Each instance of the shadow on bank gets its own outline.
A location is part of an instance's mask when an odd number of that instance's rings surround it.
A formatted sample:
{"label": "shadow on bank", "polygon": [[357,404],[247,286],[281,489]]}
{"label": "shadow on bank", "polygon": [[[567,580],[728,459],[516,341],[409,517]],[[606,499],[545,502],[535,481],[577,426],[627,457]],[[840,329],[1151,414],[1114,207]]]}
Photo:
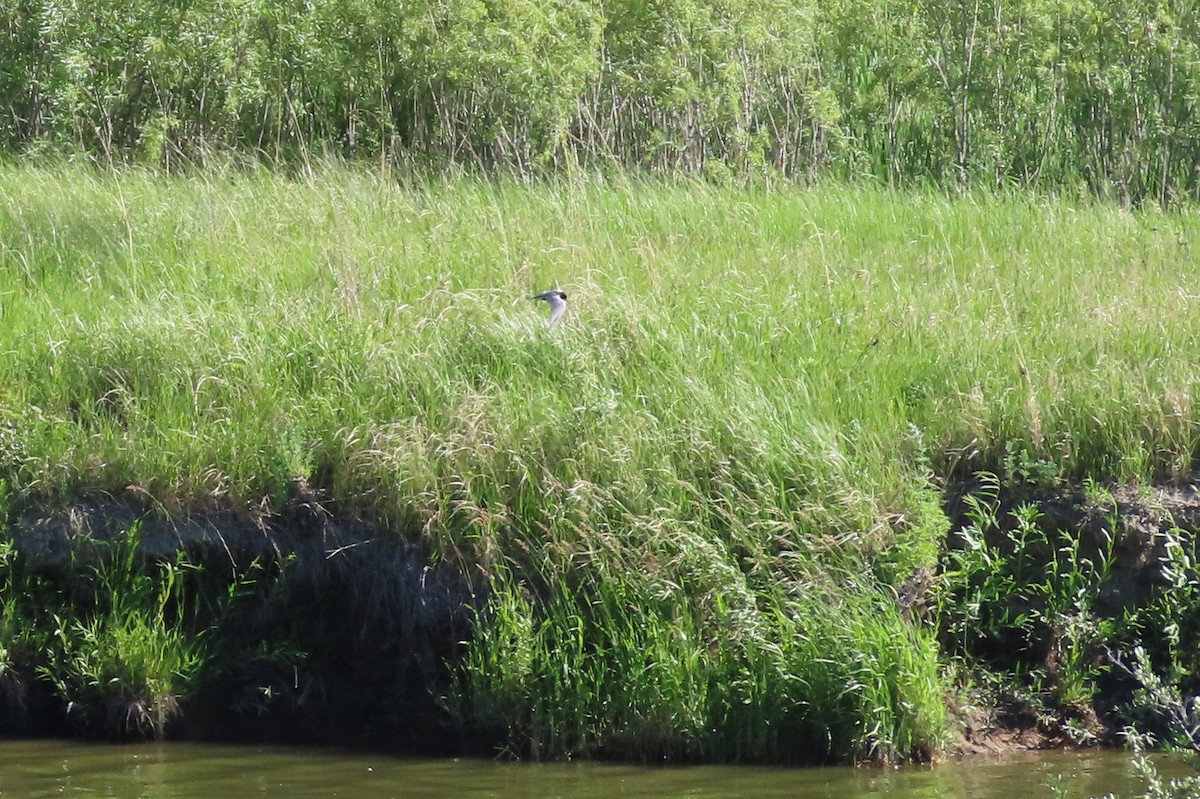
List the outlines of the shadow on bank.
{"label": "shadow on bank", "polygon": [[[0,730],[5,734],[337,744],[427,754],[556,755],[521,737],[536,728],[477,713],[460,677],[480,608],[487,608],[490,577],[477,563],[432,559],[404,536],[338,515],[297,483],[283,513],[266,516],[215,508],[170,513],[134,491],[119,500],[76,502],[53,512],[12,514],[0,556],[4,609],[0,639]],[[1119,744],[1118,731],[1130,725],[1183,745],[1200,645],[1200,595],[1192,560],[1200,503],[1193,486],[1141,489],[1023,485],[1002,488],[994,478],[978,476],[951,486],[942,499],[951,528],[937,569],[918,570],[895,595],[895,605],[913,625],[935,625],[948,680],[949,730],[941,739],[942,752],[990,752],[1006,748]],[[799,728],[792,762],[827,762],[848,757]],[[641,759],[704,759],[697,751],[649,736]],[[635,751],[600,748],[585,754],[637,759]],[[761,761],[761,754],[747,749],[731,759]],[[934,756],[933,750],[906,753],[915,760]],[[669,719],[657,734],[671,736]]]}

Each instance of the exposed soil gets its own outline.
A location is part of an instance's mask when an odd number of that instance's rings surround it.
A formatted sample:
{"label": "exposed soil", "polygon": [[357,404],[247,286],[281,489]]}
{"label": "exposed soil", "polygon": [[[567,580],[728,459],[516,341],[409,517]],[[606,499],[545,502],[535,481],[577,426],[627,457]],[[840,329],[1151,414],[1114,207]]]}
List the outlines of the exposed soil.
{"label": "exposed soil", "polygon": [[1010,694],[1004,697],[978,696],[985,704],[972,704],[953,708],[953,714],[956,738],[948,747],[947,754],[952,757],[1002,754],[1009,751],[1061,748],[1077,744],[1070,737],[1064,734],[1062,725],[1053,719],[1039,714],[1030,702]]}
{"label": "exposed soil", "polygon": [[[211,577],[217,591],[225,590],[235,575],[264,576],[223,618],[221,638],[240,642],[248,651],[226,659],[235,664],[185,704],[168,734],[183,738],[321,743],[398,747],[410,751],[458,750],[462,743],[445,738],[443,726],[427,721],[445,716],[431,687],[446,684],[445,664],[468,634],[472,592],[457,568],[435,564],[415,546],[396,535],[378,535],[361,520],[336,518],[298,488],[286,513],[263,517],[216,507],[169,514],[134,491],[117,500],[77,502],[48,514],[28,513],[9,523],[9,535],[34,569],[52,579],[62,579],[73,564],[137,525],[141,557],[173,560],[179,552]],[[38,692],[37,681],[26,677],[15,706],[0,714],[0,733],[77,733],[56,702]],[[404,718],[380,712],[381,707],[397,707]]]}
{"label": "exposed soil", "polygon": [[[1021,486],[1001,490],[995,515],[999,525],[986,530],[987,544],[1010,553],[1014,544],[1008,535],[1016,526],[1017,510],[1023,505],[1037,509],[1037,526],[1053,540],[1056,533],[1066,533],[1080,540],[1080,555],[1098,563],[1112,542],[1113,563],[1091,606],[1098,615],[1115,618],[1142,604],[1172,584],[1166,573],[1168,532],[1174,531],[1186,541],[1195,541],[1200,524],[1200,494],[1195,483],[1138,488],[1118,487],[1110,492],[1112,497],[1091,498],[1080,488]],[[951,756],[1000,753],[1014,750],[1124,744],[1120,734],[1123,725],[1114,712],[1129,699],[1135,686],[1115,674],[1100,683],[1092,706],[1049,707],[1037,705],[1026,696],[991,685],[971,690],[968,703],[951,709],[957,738],[947,749]],[[975,479],[956,484],[947,492],[945,508],[952,524],[950,546],[962,546],[960,531],[970,523],[968,496],[987,488]],[[1041,649],[1030,654],[1041,663],[1052,681],[1060,664],[1056,660],[1057,631],[1049,630],[1034,644]],[[1049,548],[1040,556],[1047,560],[1055,555]],[[1095,652],[1093,658],[1104,659],[1104,652]]]}
{"label": "exposed soil", "polygon": [[[464,752],[472,746],[447,730],[437,686],[446,686],[445,663],[469,634],[473,592],[457,567],[434,564],[416,547],[395,535],[376,536],[365,522],[333,516],[298,483],[286,513],[264,516],[216,508],[167,513],[134,489],[118,499],[77,502],[51,513],[27,513],[10,521],[8,534],[34,567],[47,574],[65,573],[73,558],[86,557],[88,541],[104,541],[139,525],[141,553],[148,558],[186,553],[191,562],[219,571],[288,567],[280,588],[233,619],[242,636],[266,640],[296,638],[307,649],[303,681],[299,671],[248,659],[243,668],[188,702],[172,735],[197,739],[320,742],[395,747],[411,751]],[[1035,505],[1042,529],[1078,535],[1084,553],[1097,557],[1114,540],[1115,563],[1095,602],[1096,612],[1115,616],[1168,586],[1163,567],[1168,530],[1194,532],[1200,524],[1200,494],[1194,484],[1146,489],[1116,488],[1108,505],[1098,504],[1078,489],[1023,487],[1004,489],[998,498],[1000,526],[987,532],[990,545],[1008,547],[1014,508]],[[1129,694],[1128,684],[1101,685],[1094,707],[1040,708],[1016,693],[993,686],[974,689],[964,704],[951,708],[957,738],[945,751],[951,756],[1117,742],[1110,712]],[[0,733],[62,732],[46,715],[61,718],[61,708],[29,688],[29,678],[21,691],[0,690],[0,694],[21,695],[20,707],[0,714]],[[946,491],[945,507],[952,524],[949,546],[961,546],[958,531],[969,522],[967,496],[983,487],[968,480]],[[1051,679],[1055,668],[1052,634],[1038,644]],[[380,718],[380,707],[397,708],[391,716]]]}

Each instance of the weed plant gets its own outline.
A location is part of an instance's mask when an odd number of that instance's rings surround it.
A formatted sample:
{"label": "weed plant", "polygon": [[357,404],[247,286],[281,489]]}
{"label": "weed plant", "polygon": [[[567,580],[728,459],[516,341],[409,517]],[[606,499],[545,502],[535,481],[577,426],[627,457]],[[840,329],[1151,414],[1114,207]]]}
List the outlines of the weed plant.
{"label": "weed plant", "polygon": [[[456,567],[479,589],[477,630],[449,703],[463,723],[496,728],[515,750],[548,756],[609,752],[739,759],[901,758],[936,747],[944,712],[933,632],[897,611],[891,594],[913,572],[934,566],[948,524],[939,507],[938,478],[1003,466],[1011,452],[1053,467],[1046,479],[1142,480],[1187,474],[1196,451],[1197,313],[1191,256],[1200,232],[1191,216],[1023,197],[903,193],[832,186],[779,190],[595,179],[532,185],[459,179],[408,184],[337,166],[292,179],[254,170],[175,179],[134,171],[105,175],[70,166],[0,168],[0,471],[17,509],[132,491],[170,510],[214,502],[268,516],[284,507],[298,480],[340,513],[360,515]],[[552,332],[527,295],[557,285],[570,294],[568,314]]]}
{"label": "weed plant", "polygon": [[[1039,703],[1086,711],[1103,676],[1111,687],[1123,682],[1130,694],[1108,709],[1111,718],[1128,724],[1130,733],[1152,736],[1167,746],[1197,746],[1197,699],[1188,690],[1196,668],[1197,581],[1193,564],[1195,547],[1176,527],[1165,531],[1160,569],[1163,580],[1144,599],[1100,612],[1102,589],[1113,575],[1115,542],[1123,530],[1112,494],[1089,480],[1083,489],[1096,509],[1108,513],[1106,540],[1084,544],[1086,536],[1079,530],[1048,528],[1036,507],[1021,504],[1001,520],[998,510],[999,480],[994,475],[980,474],[980,490],[966,498],[970,523],[954,534],[957,540],[944,556],[945,570],[940,577],[945,653],[964,656],[973,669],[981,666],[1016,677]],[[1087,730],[1074,731],[1084,740],[1090,736]]]}
{"label": "weed plant", "polygon": [[84,716],[77,721],[83,728],[119,736],[161,736],[205,663],[204,641],[180,625],[182,594],[176,580],[187,564],[181,557],[174,562],[160,562],[144,566],[138,562],[139,531],[135,528],[127,535],[102,545],[106,551],[93,555],[94,564],[76,564],[71,570],[81,578],[64,585],[71,603],[52,614],[55,657],[39,668],[40,676],[50,682],[70,713]]}
{"label": "weed plant", "polygon": [[1153,736],[1166,745],[1200,750],[1200,702],[1194,694],[1194,677],[1197,667],[1197,620],[1200,616],[1200,583],[1195,570],[1195,548],[1178,529],[1171,529],[1166,535],[1163,571],[1167,584],[1148,601],[1126,611],[1115,636],[1108,642],[1107,655],[1116,671],[1127,676],[1134,686],[1132,696],[1122,711],[1133,729]]}
{"label": "weed plant", "polygon": [[39,682],[57,697],[71,727],[86,734],[122,738],[161,737],[195,687],[209,660],[203,635],[207,614],[197,612],[201,592],[188,573],[195,570],[180,556],[174,561],[143,561],[137,551],[139,536],[137,528],[109,542],[80,538],[72,543],[71,564],[63,570],[38,567],[6,540],[0,548],[0,597],[4,597],[0,625],[0,697],[7,712],[21,714]]}
{"label": "weed plant", "polygon": [[1101,585],[1109,578],[1114,563],[1112,535],[1093,551],[1086,551],[1083,536],[1076,530],[1047,529],[1037,508],[1024,503],[1010,512],[1011,519],[1001,521],[998,510],[999,480],[994,474],[979,474],[980,490],[966,499],[970,524],[955,533],[957,540],[947,552],[941,586],[945,603],[941,614],[952,652],[980,659],[1001,670],[1012,671],[1029,678],[1059,706],[1082,708],[1090,706],[1096,682],[1105,667],[1097,652],[1117,634],[1118,622],[1097,616],[1094,609]]}

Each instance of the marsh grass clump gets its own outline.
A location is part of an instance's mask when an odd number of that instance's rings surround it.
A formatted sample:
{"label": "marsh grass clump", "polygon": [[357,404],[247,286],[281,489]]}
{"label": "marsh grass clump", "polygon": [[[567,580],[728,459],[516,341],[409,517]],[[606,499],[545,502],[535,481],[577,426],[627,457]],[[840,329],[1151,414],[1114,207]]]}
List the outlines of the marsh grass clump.
{"label": "marsh grass clump", "polygon": [[202,618],[184,603],[198,603],[202,593],[193,586],[185,588],[189,566],[182,556],[174,560],[144,560],[138,553],[137,528],[111,541],[81,539],[73,542],[70,561],[64,569],[36,564],[7,540],[0,551],[0,594],[4,599],[0,643],[4,656],[0,678],[10,710],[20,714],[29,695],[49,690],[57,699],[71,726],[92,735],[123,738],[161,737],[179,710],[181,700],[190,695],[207,661]]}
{"label": "marsh grass clump", "polygon": [[680,587],[665,580],[629,596],[628,584],[606,583],[571,592],[561,587],[544,600],[531,600],[526,586],[504,581],[485,610],[455,686],[454,703],[469,727],[495,736],[516,756],[539,758],[603,756],[648,761],[710,760],[815,763],[846,759],[887,762],[928,759],[940,743],[945,720],[941,699],[945,690],[932,631],[911,627],[888,598],[859,590],[776,603],[747,589],[741,596],[713,586],[700,605]]}
{"label": "marsh grass clump", "polygon": [[[747,478],[735,486],[720,470],[709,478],[725,485],[718,501],[689,483],[674,486],[673,504],[654,507],[647,516],[619,505],[608,489],[592,486],[573,495],[574,511],[547,527],[539,540],[524,537],[499,547],[509,558],[494,573],[449,699],[451,708],[468,729],[494,736],[515,756],[539,758],[599,756],[656,761],[703,760],[815,763],[847,759],[886,762],[928,758],[940,743],[945,722],[942,698],[947,688],[938,662],[935,629],[906,617],[887,586],[878,582],[858,555],[823,550],[825,541],[806,551],[766,501],[766,488]],[[696,522],[696,512],[713,514]]]}
{"label": "marsh grass clump", "polygon": [[123,538],[101,544],[102,553],[91,553],[95,563],[72,568],[83,579],[68,586],[74,607],[53,613],[53,638],[57,656],[39,670],[67,707],[67,712],[82,728],[117,737],[161,737],[203,668],[206,654],[202,637],[184,627],[181,570],[188,568],[183,559],[146,564],[138,563],[139,532],[136,527]]}

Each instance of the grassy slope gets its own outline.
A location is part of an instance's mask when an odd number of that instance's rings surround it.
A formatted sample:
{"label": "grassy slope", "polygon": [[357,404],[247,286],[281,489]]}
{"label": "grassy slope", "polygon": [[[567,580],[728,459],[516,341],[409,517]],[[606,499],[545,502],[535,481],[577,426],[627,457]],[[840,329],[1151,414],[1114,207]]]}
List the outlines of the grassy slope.
{"label": "grassy slope", "polygon": [[[907,754],[936,745],[943,710],[933,634],[896,613],[885,588],[934,558],[945,528],[930,475],[1042,459],[1072,478],[1134,479],[1187,473],[1196,449],[1197,304],[1191,255],[1200,237],[1193,217],[1026,199],[961,198],[838,187],[773,192],[629,183],[525,186],[456,182],[408,187],[339,169],[296,182],[265,174],[173,180],[134,173],[103,177],[81,170],[7,167],[0,171],[0,470],[19,504],[140,486],[170,506],[205,496],[277,507],[298,475],[349,511],[364,513],[486,578],[494,591],[455,706],[468,724],[501,729],[518,746],[544,753],[666,753],[783,759]],[[527,294],[557,284],[571,293],[569,314],[552,334]]]}

